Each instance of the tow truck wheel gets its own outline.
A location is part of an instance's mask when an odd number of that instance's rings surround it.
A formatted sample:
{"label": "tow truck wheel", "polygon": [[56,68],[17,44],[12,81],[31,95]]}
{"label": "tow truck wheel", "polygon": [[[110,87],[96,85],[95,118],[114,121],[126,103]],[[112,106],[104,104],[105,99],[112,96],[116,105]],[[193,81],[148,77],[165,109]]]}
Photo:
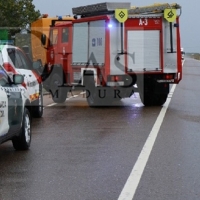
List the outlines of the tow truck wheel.
{"label": "tow truck wheel", "polygon": [[33,117],[37,118],[41,118],[43,114],[43,97],[42,86],[40,85],[39,97],[36,101],[36,103],[33,107]]}
{"label": "tow truck wheel", "polygon": [[28,150],[30,146],[31,142],[31,119],[30,114],[27,108],[24,109],[24,110],[22,126],[19,136],[17,136],[12,139],[13,147],[17,150]]}
{"label": "tow truck wheel", "polygon": [[61,86],[63,85],[63,82],[61,78],[58,74],[54,73],[51,79],[51,86],[50,90],[52,97],[52,98],[55,103],[64,103],[67,97],[68,90],[67,89],[65,86]]}

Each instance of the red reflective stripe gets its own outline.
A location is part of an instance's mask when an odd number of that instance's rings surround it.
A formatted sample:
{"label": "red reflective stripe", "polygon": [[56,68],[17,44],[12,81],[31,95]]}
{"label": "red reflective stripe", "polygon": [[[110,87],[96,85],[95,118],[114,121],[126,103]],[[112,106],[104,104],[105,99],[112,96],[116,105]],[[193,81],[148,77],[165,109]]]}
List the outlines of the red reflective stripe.
{"label": "red reflective stripe", "polygon": [[36,78],[39,84],[43,81],[42,80],[41,76],[40,76],[34,71],[32,71]]}
{"label": "red reflective stripe", "polygon": [[22,86],[27,89],[26,83],[24,82],[23,81]]}
{"label": "red reflective stripe", "polygon": [[12,72],[13,74],[17,74],[17,73],[13,66],[9,63],[4,63],[3,65],[4,69],[8,72]]}

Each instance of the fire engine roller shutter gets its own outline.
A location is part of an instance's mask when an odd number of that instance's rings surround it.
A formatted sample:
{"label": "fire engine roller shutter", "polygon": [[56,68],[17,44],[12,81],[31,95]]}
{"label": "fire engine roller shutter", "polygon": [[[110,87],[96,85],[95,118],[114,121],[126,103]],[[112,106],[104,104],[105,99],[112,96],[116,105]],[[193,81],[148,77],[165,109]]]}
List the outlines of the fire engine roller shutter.
{"label": "fire engine roller shutter", "polygon": [[[170,36],[170,23],[166,21],[163,22],[164,38],[164,73],[177,73],[178,69],[177,68],[177,32],[177,28],[173,25],[176,23],[172,23],[172,39]],[[171,38],[172,40],[172,45],[171,42]],[[170,51],[173,50],[173,52]]]}
{"label": "fire engine roller shutter", "polygon": [[90,32],[89,39],[89,52],[90,64],[96,64],[102,66],[105,64],[105,30],[106,25],[105,20],[101,20],[97,21],[94,21],[90,22],[89,28]]}
{"label": "fire engine roller shutter", "polygon": [[177,50],[177,39],[176,35],[177,37],[176,33],[177,29],[175,26],[175,23],[172,23],[172,47],[171,45],[170,38],[171,40],[170,35],[171,35],[170,30],[170,23],[166,21],[165,20],[163,25],[165,29],[163,30],[165,30],[164,35],[165,33],[165,43],[167,50],[167,52],[171,52],[172,54],[171,49],[173,49],[173,53],[175,53]]}
{"label": "fire engine roller shutter", "polygon": [[[115,19],[111,19],[110,22],[111,25],[110,30],[110,75],[124,75],[125,73],[125,54],[119,54],[121,51],[121,26],[119,22]],[[117,59],[118,58],[120,59]]]}
{"label": "fire engine roller shutter", "polygon": [[88,23],[86,22],[82,23],[76,23],[74,24],[73,41],[73,46],[72,63],[74,65],[86,65],[86,64],[88,61]]}
{"label": "fire engine roller shutter", "polygon": [[157,30],[138,30],[134,31],[128,31],[128,42],[127,40],[128,48],[128,54],[129,52],[128,61],[128,69],[134,71],[145,71],[143,70],[149,71],[159,69],[161,68],[160,63],[160,32]]}

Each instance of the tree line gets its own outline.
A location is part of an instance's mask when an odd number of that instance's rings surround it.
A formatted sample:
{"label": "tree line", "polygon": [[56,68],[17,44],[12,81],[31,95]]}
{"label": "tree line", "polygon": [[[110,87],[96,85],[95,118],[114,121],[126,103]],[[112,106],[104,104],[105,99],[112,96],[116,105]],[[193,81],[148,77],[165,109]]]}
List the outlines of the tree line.
{"label": "tree line", "polygon": [[4,30],[3,31],[7,30],[8,32],[8,39],[12,36],[24,29],[28,29],[31,23],[40,17],[40,11],[35,9],[35,5],[33,4],[33,0],[0,0],[0,30]]}

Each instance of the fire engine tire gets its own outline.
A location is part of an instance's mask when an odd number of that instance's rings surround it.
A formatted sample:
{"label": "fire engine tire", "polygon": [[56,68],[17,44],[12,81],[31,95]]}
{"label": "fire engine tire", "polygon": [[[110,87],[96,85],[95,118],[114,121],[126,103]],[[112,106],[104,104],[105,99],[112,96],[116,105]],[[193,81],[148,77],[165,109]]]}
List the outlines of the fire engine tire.
{"label": "fire engine tire", "polygon": [[68,90],[67,87],[63,86],[62,87],[63,83],[63,82],[60,76],[56,73],[54,73],[51,78],[51,86],[50,90],[52,97],[53,101],[56,103],[64,103],[67,97]]}
{"label": "fire engine tire", "polygon": [[166,102],[168,95],[169,94],[159,94],[155,97],[156,99],[157,104],[155,105],[160,106],[161,106]]}
{"label": "fire engine tire", "polygon": [[99,95],[101,94],[100,90],[102,89],[100,88],[94,87],[96,88],[91,89],[91,88],[86,90],[86,94],[88,105],[91,107],[100,107],[100,106],[102,107],[111,106],[114,101],[114,98],[108,96],[104,96],[106,97]]}
{"label": "fire engine tire", "polygon": [[84,76],[84,84],[86,91],[86,97],[88,104],[90,107],[94,107],[98,106],[99,101],[98,103],[98,101],[95,83],[94,78],[94,76],[91,72],[91,75],[88,71],[88,74]]}
{"label": "fire engine tire", "polygon": [[21,131],[19,136],[15,137],[12,139],[13,147],[17,150],[28,150],[30,146],[31,142],[31,118],[30,113],[27,108],[25,108],[23,116],[23,119]]}
{"label": "fire engine tire", "polygon": [[[102,89],[102,88],[99,88],[95,86],[95,82],[93,73],[88,72],[84,77],[84,85],[86,89],[86,96],[88,104],[91,107],[109,106],[112,104],[113,100],[113,99],[101,93]],[[105,88],[102,90],[106,90],[106,88]],[[108,92],[107,90],[106,95]]]}
{"label": "fire engine tire", "polygon": [[86,89],[86,96],[88,104],[90,107],[96,107],[97,105],[97,101],[95,92],[90,88]]}
{"label": "fire engine tire", "polygon": [[36,118],[41,118],[43,114],[43,96],[42,87],[40,84],[40,91],[38,100],[36,100],[35,106],[34,104],[32,109],[33,110],[32,113],[33,117]]}
{"label": "fire engine tire", "polygon": [[166,101],[168,95],[166,94],[152,94],[146,93],[142,95],[140,95],[142,103],[146,106],[162,106]]}
{"label": "fire engine tire", "polygon": [[[169,90],[169,84],[165,85],[159,85],[159,90],[157,91],[156,92],[155,87],[160,83],[148,84],[150,83],[146,84],[145,85],[143,88],[139,88],[139,92],[142,103],[146,106],[162,106],[166,101],[168,96]],[[166,92],[163,92],[164,91]]]}

